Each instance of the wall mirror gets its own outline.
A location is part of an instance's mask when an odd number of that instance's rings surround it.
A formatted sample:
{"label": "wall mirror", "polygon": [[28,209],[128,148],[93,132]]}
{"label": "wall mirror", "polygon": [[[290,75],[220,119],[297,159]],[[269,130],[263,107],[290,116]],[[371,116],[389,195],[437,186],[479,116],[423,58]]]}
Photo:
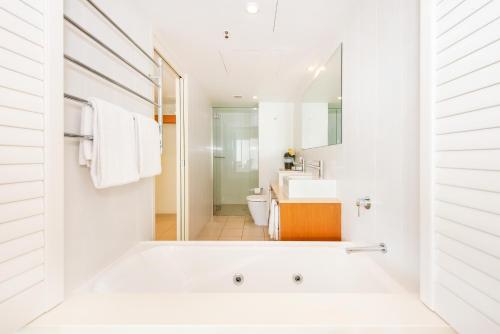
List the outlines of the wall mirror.
{"label": "wall mirror", "polygon": [[316,69],[315,78],[307,89],[302,97],[300,106],[302,138],[302,148],[306,149],[331,145],[342,144],[342,43],[335,51],[326,64]]}

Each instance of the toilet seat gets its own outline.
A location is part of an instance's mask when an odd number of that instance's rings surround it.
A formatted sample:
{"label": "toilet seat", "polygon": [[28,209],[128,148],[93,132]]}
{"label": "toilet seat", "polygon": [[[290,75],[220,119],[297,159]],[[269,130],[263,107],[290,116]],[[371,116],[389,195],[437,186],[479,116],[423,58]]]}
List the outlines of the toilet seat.
{"label": "toilet seat", "polygon": [[265,195],[251,195],[247,196],[247,201],[252,202],[266,202],[267,200],[267,196]]}

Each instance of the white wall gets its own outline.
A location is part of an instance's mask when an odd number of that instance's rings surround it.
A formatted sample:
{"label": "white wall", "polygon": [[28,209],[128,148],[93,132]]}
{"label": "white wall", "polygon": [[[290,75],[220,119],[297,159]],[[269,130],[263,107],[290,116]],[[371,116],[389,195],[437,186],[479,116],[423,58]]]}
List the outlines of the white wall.
{"label": "white wall", "polygon": [[[154,183],[151,178],[133,184],[96,191],[91,182],[88,169],[78,166],[78,142],[73,139],[65,139],[65,282],[66,292],[71,292],[139,241],[150,240],[152,236]],[[149,97],[153,95],[152,85],[144,79],[66,24],[65,29],[65,52]],[[129,110],[152,116],[154,111],[151,105],[112,85],[66,62],[65,67],[65,92],[82,97],[96,96],[117,104]],[[154,73],[151,63],[85,3],[78,0],[65,0],[65,13],[147,73]],[[116,2],[100,0],[95,2],[99,6],[145,49],[153,52],[152,28],[149,22],[138,14],[132,0]],[[80,105],[65,100],[65,130],[78,133],[79,127]]]}
{"label": "white wall", "polygon": [[293,103],[260,102],[259,107],[259,185],[267,191],[269,184],[277,181],[277,173],[279,169],[284,168],[283,161],[283,155],[287,152],[288,148],[293,147],[293,115],[294,107]]}
{"label": "white wall", "polygon": [[195,79],[191,76],[184,79],[186,89],[185,96],[187,103],[185,107],[186,128],[186,146],[187,150],[186,154],[187,178],[187,202],[186,206],[187,232],[187,239],[195,239],[205,225],[211,220],[213,208],[213,183],[212,160],[212,111],[211,104],[203,89]]}
{"label": "white wall", "polygon": [[176,124],[163,124],[163,152],[161,160],[162,168],[162,174],[156,177],[155,212],[161,214],[175,214],[177,210],[177,173],[176,148],[177,144],[176,137]]}
{"label": "white wall", "polygon": [[[418,83],[418,0],[401,2],[397,0],[374,1],[363,0],[358,2],[358,16],[352,18],[351,25],[347,26],[340,39],[331,42],[332,53],[339,43],[343,41],[343,144],[302,151],[306,160],[325,160],[325,177],[338,179],[338,194],[343,203],[342,218],[343,239],[370,242],[386,242],[390,252],[383,257],[375,256],[387,270],[397,277],[410,289],[416,290],[418,282]],[[361,217],[357,217],[356,199],[367,195],[372,197],[373,209],[361,211]],[[298,130],[300,121],[299,108],[295,108],[295,129]],[[295,131],[295,146],[301,147],[301,131]]]}

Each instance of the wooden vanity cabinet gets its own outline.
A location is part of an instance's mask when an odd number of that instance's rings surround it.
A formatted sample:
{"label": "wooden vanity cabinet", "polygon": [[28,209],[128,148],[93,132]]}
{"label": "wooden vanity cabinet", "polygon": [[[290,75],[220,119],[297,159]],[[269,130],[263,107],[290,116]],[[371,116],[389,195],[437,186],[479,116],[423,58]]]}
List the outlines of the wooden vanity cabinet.
{"label": "wooden vanity cabinet", "polygon": [[280,240],[287,241],[341,241],[341,203],[311,203],[299,202],[295,203],[287,202],[282,202],[279,204],[280,216]]}

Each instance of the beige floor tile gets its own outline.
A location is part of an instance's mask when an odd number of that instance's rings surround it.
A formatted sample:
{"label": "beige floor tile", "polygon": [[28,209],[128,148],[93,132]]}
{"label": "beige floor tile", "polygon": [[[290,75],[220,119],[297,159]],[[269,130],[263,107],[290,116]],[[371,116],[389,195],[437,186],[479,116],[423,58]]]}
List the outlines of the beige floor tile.
{"label": "beige floor tile", "polygon": [[241,229],[241,231],[244,227],[244,223],[238,222],[229,222],[224,225],[224,229]]}
{"label": "beige floor tile", "polygon": [[221,235],[222,228],[209,228],[205,227],[199,234],[199,236],[203,236],[217,238]]}
{"label": "beige floor tile", "polygon": [[220,223],[225,223],[227,220],[227,216],[213,216],[212,219],[213,222]]}
{"label": "beige floor tile", "polygon": [[224,224],[212,222],[208,223],[207,223],[204,228],[214,230],[216,229],[221,230],[223,227],[224,229]]}
{"label": "beige floor tile", "polygon": [[252,217],[250,216],[245,216],[245,223],[254,223],[254,221]]}
{"label": "beige floor tile", "polygon": [[245,217],[243,216],[228,216],[226,223],[235,223],[233,222],[244,223],[245,221]]}
{"label": "beige floor tile", "polygon": [[245,223],[245,226],[249,225],[247,226],[259,226],[257,225],[252,221],[245,221],[244,225]]}
{"label": "beige floor tile", "polygon": [[264,233],[262,229],[257,229],[259,230],[243,230],[242,237],[249,238],[260,238],[264,239]]}
{"label": "beige floor tile", "polygon": [[224,238],[231,237],[229,238],[237,237],[241,238],[243,229],[236,229],[238,228],[232,229],[224,228],[222,231],[221,235],[220,233],[220,238]]}
{"label": "beige floor tile", "polygon": [[253,223],[248,223],[244,225],[244,229],[249,230],[262,230],[265,229],[261,226],[259,226]]}
{"label": "beige floor tile", "polygon": [[222,216],[242,216],[251,214],[249,212],[248,206],[245,202],[245,204],[238,204],[234,205],[228,204],[217,206],[216,205],[215,211],[215,215]]}

